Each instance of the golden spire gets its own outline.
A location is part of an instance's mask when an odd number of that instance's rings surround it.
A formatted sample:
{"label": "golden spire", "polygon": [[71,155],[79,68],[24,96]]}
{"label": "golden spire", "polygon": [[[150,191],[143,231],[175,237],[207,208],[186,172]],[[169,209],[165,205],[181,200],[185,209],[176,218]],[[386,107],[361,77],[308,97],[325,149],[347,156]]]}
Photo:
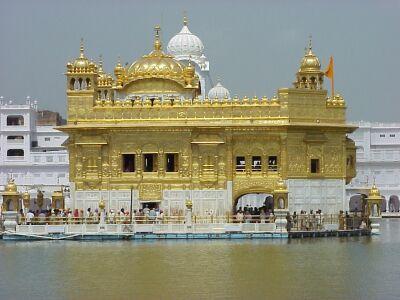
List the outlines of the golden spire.
{"label": "golden spire", "polygon": [[309,42],[308,47],[309,53],[312,49],[312,36],[310,33],[309,38]]}
{"label": "golden spire", "polygon": [[98,72],[99,74],[103,73],[103,63],[102,54],[100,54],[99,57],[99,65]]}
{"label": "golden spire", "polygon": [[81,38],[80,45],[80,58],[84,58],[85,57],[84,54],[84,42],[83,38]]}
{"label": "golden spire", "polygon": [[186,26],[188,25],[188,20],[187,15],[185,10],[183,13],[183,25]]}
{"label": "golden spire", "polygon": [[121,57],[122,56],[118,55],[117,63],[117,67],[120,67],[118,68],[122,67],[121,61]]}
{"label": "golden spire", "polygon": [[161,30],[160,26],[158,25],[157,24],[154,28],[155,34],[154,49],[158,51],[160,51],[162,47],[162,45],[159,37],[160,37],[159,33]]}

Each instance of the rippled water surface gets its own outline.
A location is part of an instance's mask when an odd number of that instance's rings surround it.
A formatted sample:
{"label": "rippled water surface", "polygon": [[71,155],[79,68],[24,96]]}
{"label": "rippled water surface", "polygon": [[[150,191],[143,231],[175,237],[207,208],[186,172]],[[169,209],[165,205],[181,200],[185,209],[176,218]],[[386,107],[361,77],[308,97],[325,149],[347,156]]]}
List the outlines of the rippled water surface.
{"label": "rippled water surface", "polygon": [[400,299],[400,219],[381,220],[381,235],[372,237],[328,238],[293,240],[280,239],[270,240],[235,240],[144,241],[92,242],[62,241],[17,242],[0,241],[0,299],[188,299],[268,299]]}

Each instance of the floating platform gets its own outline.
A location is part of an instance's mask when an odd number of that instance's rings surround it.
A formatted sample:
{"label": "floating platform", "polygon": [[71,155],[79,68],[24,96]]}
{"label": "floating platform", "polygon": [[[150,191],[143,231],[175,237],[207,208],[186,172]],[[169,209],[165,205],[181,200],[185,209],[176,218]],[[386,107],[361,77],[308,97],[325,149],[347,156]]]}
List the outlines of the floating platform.
{"label": "floating platform", "polygon": [[190,227],[185,224],[78,224],[54,225],[17,225],[16,231],[5,231],[3,234],[3,240],[23,241],[46,240],[52,241],[67,240],[88,241],[123,240],[179,240],[208,239],[212,240],[219,239],[269,239],[308,238],[333,237],[368,236],[374,233],[368,229],[339,230],[333,226],[320,230],[312,231],[291,231],[289,234],[285,229],[277,228],[275,223],[249,223],[233,224],[227,223],[221,224],[205,223],[203,224],[194,224]]}

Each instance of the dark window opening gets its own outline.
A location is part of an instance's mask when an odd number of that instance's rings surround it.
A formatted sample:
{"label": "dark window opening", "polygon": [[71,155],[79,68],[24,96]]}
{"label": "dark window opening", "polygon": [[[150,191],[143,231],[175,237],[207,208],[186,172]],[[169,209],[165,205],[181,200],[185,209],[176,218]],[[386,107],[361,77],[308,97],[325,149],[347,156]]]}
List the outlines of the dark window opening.
{"label": "dark window opening", "polygon": [[24,156],[24,150],[20,149],[11,149],[7,150],[7,156]]}
{"label": "dark window opening", "polygon": [[143,157],[143,166],[144,172],[153,172],[157,171],[157,154],[144,154]]}
{"label": "dark window opening", "polygon": [[7,119],[7,126],[13,126],[24,125],[24,117],[20,115],[16,115],[12,116],[8,116]]}
{"label": "dark window opening", "polygon": [[166,172],[178,172],[178,154],[176,153],[170,153],[166,154]]}
{"label": "dark window opening", "polygon": [[38,147],[38,141],[32,141],[31,144],[32,147]]}
{"label": "dark window opening", "polygon": [[318,173],[320,172],[320,168],[319,159],[311,159],[311,173]]}
{"label": "dark window opening", "polygon": [[245,171],[245,167],[246,161],[244,156],[239,156],[237,157],[236,158],[236,171],[239,172],[243,172]]}
{"label": "dark window opening", "polygon": [[269,156],[268,159],[268,170],[271,171],[277,171],[278,169],[278,167],[277,156]]}
{"label": "dark window opening", "polygon": [[122,155],[123,161],[123,172],[135,172],[135,155],[133,154],[124,154]]}
{"label": "dark window opening", "polygon": [[20,140],[24,140],[24,137],[22,136],[7,136],[7,140],[18,140],[16,141]]}
{"label": "dark window opening", "polygon": [[256,171],[257,172],[261,171],[261,156],[253,156],[252,159],[252,171]]}

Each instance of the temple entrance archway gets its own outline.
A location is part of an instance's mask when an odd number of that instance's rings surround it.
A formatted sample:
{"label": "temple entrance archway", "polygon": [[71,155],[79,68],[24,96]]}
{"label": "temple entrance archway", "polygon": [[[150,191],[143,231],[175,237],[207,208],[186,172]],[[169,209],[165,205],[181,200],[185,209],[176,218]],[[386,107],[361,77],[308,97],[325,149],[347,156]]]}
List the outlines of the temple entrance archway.
{"label": "temple entrance archway", "polygon": [[349,211],[352,212],[363,212],[365,208],[366,203],[365,199],[367,198],[367,195],[363,194],[358,194],[351,196],[349,202]]}
{"label": "temple entrance archway", "polygon": [[399,212],[400,208],[400,204],[399,197],[396,195],[391,195],[389,199],[389,212]]}
{"label": "temple entrance archway", "polygon": [[233,207],[234,214],[239,210],[245,211],[248,210],[253,213],[258,215],[262,208],[266,212],[268,211],[273,212],[274,206],[274,199],[272,194],[264,192],[265,193],[249,193],[243,194],[236,198]]}

